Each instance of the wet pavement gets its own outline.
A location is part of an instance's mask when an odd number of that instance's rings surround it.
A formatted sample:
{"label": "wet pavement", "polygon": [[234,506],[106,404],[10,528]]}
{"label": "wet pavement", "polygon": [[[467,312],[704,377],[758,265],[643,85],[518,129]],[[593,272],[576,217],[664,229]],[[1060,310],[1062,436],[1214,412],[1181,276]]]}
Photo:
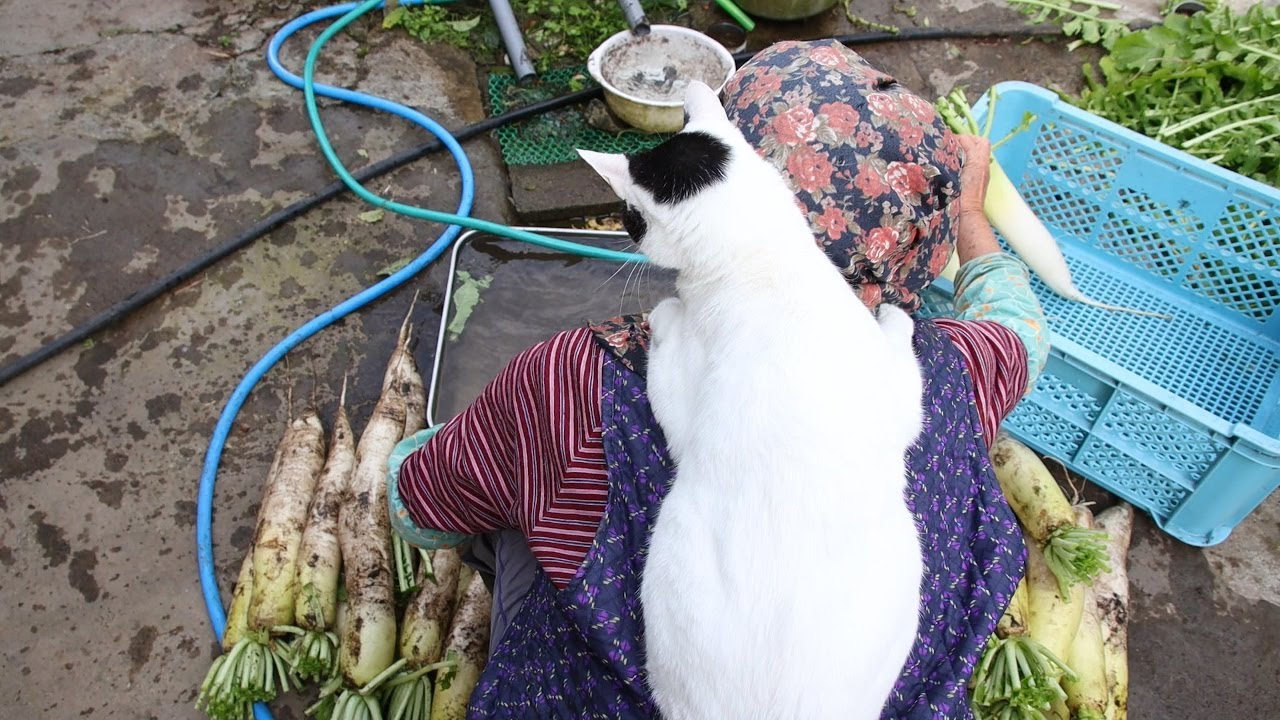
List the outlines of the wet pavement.
{"label": "wet pavement", "polygon": [[[324,204],[211,267],[123,320],[0,388],[0,693],[6,718],[195,718],[195,691],[215,651],[196,576],[194,534],[196,486],[214,422],[251,364],[300,324],[376,281],[427,246],[441,228],[389,214],[374,223],[360,217],[369,207],[347,195]],[[299,93],[278,82],[262,60],[267,40],[283,23],[311,7],[287,2],[75,2],[39,6],[11,2],[0,6],[0,365],[25,355],[333,179],[310,130]],[[1132,718],[1274,718],[1280,708],[1280,497],[1273,496],[1222,545],[1202,550],[1179,544],[1140,516],[1133,545]],[[349,408],[358,433],[370,412],[394,332],[416,292],[419,365],[429,371],[448,272],[442,262],[297,348],[251,394],[230,435],[219,476],[213,536],[224,590],[249,541],[262,481],[283,425],[289,387],[295,408],[312,399],[329,419],[344,372],[353,379]],[[367,20],[331,43],[320,68],[325,80],[413,104],[451,129],[484,119],[483,72],[461,50],[419,44]],[[962,84],[977,90],[1010,78],[1074,89],[1088,52],[1068,53],[1061,41],[983,40],[887,43],[859,48],[868,58],[929,98]],[[492,295],[468,326],[477,338],[508,338],[451,351],[471,373],[451,386],[456,407],[519,345],[497,323],[505,308],[564,307],[566,312],[522,316],[543,330],[580,323],[590,308],[573,304],[579,290],[518,273],[528,260],[501,253],[472,259],[477,271],[496,272]],[[424,142],[422,132],[386,115],[323,102],[326,125],[343,160],[355,168]],[[449,159],[434,155],[374,181],[375,190],[407,203],[452,209],[460,185]],[[1020,15],[976,0],[920,3],[914,19],[885,5],[861,12],[874,21],[971,28],[1021,28]],[[478,180],[475,216],[511,223],[522,217],[495,143],[479,138],[465,144]],[[819,37],[853,31],[841,12],[788,26],[762,23],[750,47],[783,37]],[[590,178],[568,172],[550,179],[564,186],[564,218],[581,210],[567,199],[591,196]],[[312,33],[304,32],[283,57],[296,70]],[[277,717],[302,717],[297,701],[281,704]],[[695,21],[712,13],[695,1]]]}

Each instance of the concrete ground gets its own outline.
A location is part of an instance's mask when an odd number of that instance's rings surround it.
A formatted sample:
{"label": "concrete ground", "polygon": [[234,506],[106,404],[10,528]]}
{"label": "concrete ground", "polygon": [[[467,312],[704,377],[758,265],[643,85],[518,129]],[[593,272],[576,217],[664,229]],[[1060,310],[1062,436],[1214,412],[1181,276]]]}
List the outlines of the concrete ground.
{"label": "concrete ground", "polygon": [[[346,195],[319,207],[195,277],[106,330],[0,388],[0,715],[16,718],[193,718],[196,689],[216,651],[196,579],[194,523],[199,470],[218,415],[249,366],[299,324],[369,285],[436,236],[439,227],[390,215],[375,223],[359,218],[368,207]],[[309,7],[291,1],[68,2],[0,4],[0,364],[28,353],[332,179],[304,116],[300,94],[276,81],[262,59],[269,34]],[[1280,715],[1280,495],[1274,495],[1221,545],[1203,550],[1179,544],[1140,516],[1132,549],[1132,718],[1260,718]],[[394,332],[415,291],[422,294],[413,318],[425,336],[435,332],[447,272],[439,265],[296,349],[252,393],[230,435],[219,475],[214,532],[222,587],[227,588],[250,537],[262,480],[283,423],[287,387],[294,386],[294,406],[313,398],[329,418],[343,373],[353,378],[350,408],[358,432],[371,409]],[[421,45],[370,21],[331,43],[322,70],[329,80],[416,105],[452,129],[485,117],[479,70],[463,52]],[[1062,42],[983,41],[882,44],[860,48],[866,56],[929,98],[961,83],[977,89],[1008,78],[1076,88],[1085,52],[1068,53]],[[476,216],[513,224],[533,216],[573,216],[600,189],[565,168],[543,172],[564,207],[512,203],[534,181],[512,179],[491,140],[467,143],[478,184]],[[326,124],[345,162],[357,167],[423,141],[420,132],[385,116],[325,103]],[[880,0],[861,5],[861,15],[878,21],[964,28],[1018,28],[1023,20],[993,0],[925,0],[913,19]],[[436,156],[376,181],[376,190],[413,204],[452,209],[459,191],[452,164]],[[817,20],[787,25],[760,23],[750,47],[781,37],[819,37],[853,30],[838,10]],[[301,717],[300,701],[281,702],[277,717]],[[416,350],[421,366],[429,367],[433,344],[423,341]],[[286,52],[286,63],[299,69],[303,41]],[[695,23],[713,15],[706,2],[693,2]]]}

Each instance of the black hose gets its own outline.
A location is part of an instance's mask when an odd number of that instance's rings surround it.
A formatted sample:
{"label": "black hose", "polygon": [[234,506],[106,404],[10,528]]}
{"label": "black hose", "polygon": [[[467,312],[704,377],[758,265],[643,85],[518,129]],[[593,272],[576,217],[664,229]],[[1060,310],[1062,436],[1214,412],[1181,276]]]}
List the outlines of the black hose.
{"label": "black hose", "polygon": [[[873,31],[835,36],[831,38],[846,46],[855,46],[887,42],[965,39],[972,40],[997,39],[1010,39],[1059,38],[1064,37],[1062,30],[1030,26],[1007,29],[958,29],[936,28],[903,28],[897,32],[885,31]],[[748,50],[733,54],[734,61],[740,65],[755,55],[758,51]]]}
{"label": "black hose", "polygon": [[[288,222],[344,192],[347,187],[340,181],[334,181],[315,194],[275,212],[228,241],[111,306],[106,310],[42,347],[0,368],[0,387],[66,349],[119,322],[146,304],[232,253],[252,243]],[[934,28],[906,28],[897,33],[879,31],[838,36],[834,39],[847,46],[852,46],[886,42],[955,39],[978,39],[1060,37],[1062,32],[1031,27],[1008,30],[974,30]],[[453,135],[460,142],[527,118],[599,97],[602,93],[601,87],[594,87],[531,104],[468,126]],[[433,140],[358,170],[353,175],[361,184],[441,149],[443,145]],[[750,59],[757,51],[743,51],[732,56],[739,65]]]}
{"label": "black hose", "polygon": [[[268,216],[230,240],[116,303],[101,313],[44,346],[0,368],[0,387],[68,348],[119,322],[144,305],[234,252],[252,243],[288,222],[344,192],[348,188],[340,181],[334,181],[315,194],[288,206]],[[460,142],[525,118],[591,99],[602,94],[598,86],[536,103],[478,122],[459,131],[453,136]],[[432,140],[356,171],[353,176],[363,183],[437,151],[444,147],[438,141]]]}

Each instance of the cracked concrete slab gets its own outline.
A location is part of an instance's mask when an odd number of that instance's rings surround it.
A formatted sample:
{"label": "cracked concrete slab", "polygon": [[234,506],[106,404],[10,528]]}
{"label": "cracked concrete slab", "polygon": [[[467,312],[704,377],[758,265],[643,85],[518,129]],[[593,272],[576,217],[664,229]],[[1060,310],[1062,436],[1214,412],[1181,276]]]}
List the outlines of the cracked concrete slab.
{"label": "cracked concrete slab", "polygon": [[[372,223],[358,219],[368,206],[348,196],[327,203],[201,273],[120,323],[0,388],[0,689],[6,717],[195,718],[194,693],[215,651],[196,580],[193,530],[197,478],[218,415],[249,366],[298,325],[372,283],[423,248],[441,228],[391,215]],[[279,84],[262,61],[266,40],[286,21],[312,7],[291,1],[169,2],[75,1],[52,5],[0,4],[0,364],[29,352],[277,210],[331,182],[296,91]],[[1201,550],[1177,543],[1140,516],[1133,549],[1133,718],[1267,717],[1280,707],[1280,497],[1274,496],[1220,546]],[[427,337],[440,317],[445,268],[437,264],[383,299],[298,347],[247,399],[222,456],[213,529],[222,588],[228,588],[251,533],[262,481],[284,421],[291,386],[294,407],[313,399],[329,419],[343,374],[352,377],[350,410],[358,432],[371,411],[393,335],[415,292],[422,292],[413,319]],[[383,32],[370,19],[334,40],[320,67],[322,79],[412,103],[453,129],[485,117],[477,67],[463,52]],[[938,95],[960,83],[976,90],[1009,78],[1074,88],[1088,51],[1068,52],[1062,42],[990,40],[867,45],[859,50],[924,95]],[[343,160],[354,168],[424,141],[423,133],[386,116],[323,101],[325,123]],[[1009,29],[1023,26],[1019,15],[990,0],[921,2],[913,18],[888,2],[859,8],[867,19],[884,22]],[[434,155],[377,180],[374,188],[405,202],[451,209],[460,191],[451,162]],[[507,174],[490,140],[467,143],[478,185],[476,216],[512,222]],[[751,46],[786,37],[817,37],[855,30],[837,10],[812,22],[760,25]],[[286,65],[297,69],[312,34],[305,33],[283,53]],[[303,700],[293,697],[276,707],[279,718],[302,718]],[[1127,3],[1137,15],[1153,15],[1154,2]],[[425,369],[432,356],[425,339],[416,352]],[[713,12],[709,3],[694,3],[694,20]],[[595,197],[591,188],[577,187],[563,195]]]}

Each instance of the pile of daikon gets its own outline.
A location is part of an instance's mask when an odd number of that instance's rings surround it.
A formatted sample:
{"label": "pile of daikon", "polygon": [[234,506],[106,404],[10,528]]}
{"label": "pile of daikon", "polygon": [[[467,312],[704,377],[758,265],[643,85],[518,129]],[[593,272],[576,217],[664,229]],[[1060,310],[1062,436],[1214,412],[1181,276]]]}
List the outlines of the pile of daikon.
{"label": "pile of daikon", "polygon": [[410,547],[391,531],[387,501],[388,460],[397,443],[423,429],[425,402],[423,384],[409,346],[409,321],[406,317],[385,373],[381,394],[357,445],[345,409],[345,380],[328,443],[318,411],[309,407],[290,421],[269,471],[252,547],[243,562],[234,591],[220,656],[214,660],[196,702],[214,720],[251,719],[252,704],[313,682],[320,696],[306,714],[332,720],[447,720],[462,717],[487,655],[491,599],[482,578],[462,562],[457,550],[443,549],[430,553]]}
{"label": "pile of daikon", "polygon": [[1134,508],[1123,502],[1094,515],[1088,507],[1070,502],[1037,454],[1003,432],[992,446],[992,461],[997,479],[1023,530],[1028,555],[1026,573],[987,646],[970,683],[970,701],[976,720],[1123,720],[1127,714],[1128,677],[1127,646],[1128,583],[1126,567]]}

